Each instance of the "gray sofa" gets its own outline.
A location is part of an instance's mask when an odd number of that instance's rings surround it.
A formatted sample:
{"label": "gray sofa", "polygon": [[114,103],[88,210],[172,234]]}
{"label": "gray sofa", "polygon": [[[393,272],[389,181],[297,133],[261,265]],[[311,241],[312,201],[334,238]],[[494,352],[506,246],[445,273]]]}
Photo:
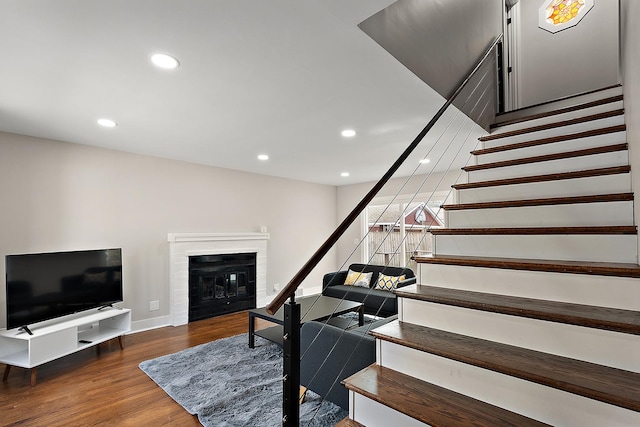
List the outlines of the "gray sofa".
{"label": "gray sofa", "polygon": [[301,329],[301,384],[328,400],[348,410],[348,390],[342,385],[341,381],[375,362],[376,358],[376,351],[375,338],[368,333],[371,330],[397,319],[397,316],[391,316],[361,327],[346,331],[335,326],[316,321],[304,323]]}
{"label": "gray sofa", "polygon": [[390,276],[405,276],[405,280],[398,283],[398,288],[412,284],[416,282],[415,274],[411,269],[398,267],[360,264],[351,264],[348,269],[364,273],[373,272],[370,284],[370,288],[343,285],[348,274],[346,270],[324,274],[322,295],[337,298],[360,302],[364,303],[364,309],[365,313],[383,317],[393,316],[398,313],[396,295],[391,291],[372,289],[377,282],[380,273]]}

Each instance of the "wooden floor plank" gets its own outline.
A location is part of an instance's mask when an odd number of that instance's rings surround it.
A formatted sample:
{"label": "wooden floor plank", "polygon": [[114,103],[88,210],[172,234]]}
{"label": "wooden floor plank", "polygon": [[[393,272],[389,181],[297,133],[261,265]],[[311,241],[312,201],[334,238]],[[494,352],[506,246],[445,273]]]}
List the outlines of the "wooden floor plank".
{"label": "wooden floor plank", "polygon": [[[28,369],[12,368],[6,382],[0,382],[0,426],[36,426],[201,426],[196,417],[189,414],[137,367],[140,362],[218,339],[247,332],[248,316],[246,311],[200,321],[177,327],[165,327],[125,336],[125,349],[121,351],[117,338],[99,345],[42,365],[38,371],[38,383],[31,388]],[[267,325],[260,321],[258,327]]]}

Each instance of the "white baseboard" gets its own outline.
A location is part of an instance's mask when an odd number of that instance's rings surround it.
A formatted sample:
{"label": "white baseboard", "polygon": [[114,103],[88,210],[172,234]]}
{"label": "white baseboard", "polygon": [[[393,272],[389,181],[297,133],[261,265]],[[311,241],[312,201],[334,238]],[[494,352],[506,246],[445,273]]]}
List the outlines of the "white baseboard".
{"label": "white baseboard", "polygon": [[141,320],[132,322],[130,334],[136,333],[159,328],[171,325],[171,317],[168,315],[164,316],[156,317],[154,318]]}

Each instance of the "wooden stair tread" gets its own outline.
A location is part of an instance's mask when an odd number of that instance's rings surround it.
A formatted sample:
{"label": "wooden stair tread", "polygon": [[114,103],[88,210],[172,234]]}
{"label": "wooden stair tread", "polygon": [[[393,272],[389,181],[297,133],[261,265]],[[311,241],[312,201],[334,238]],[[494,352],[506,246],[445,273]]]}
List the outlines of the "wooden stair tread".
{"label": "wooden stair tread", "polygon": [[492,134],[479,138],[480,141],[487,141],[505,138],[513,136],[551,129],[578,124],[601,119],[624,115],[624,109],[620,109],[589,115],[572,119],[551,123],[510,131]]}
{"label": "wooden stair tread", "polygon": [[[514,124],[537,119],[571,112],[615,102],[622,101],[623,99],[623,95],[616,95],[618,96],[609,97],[594,101],[563,108],[547,112],[530,115],[514,119],[498,121],[490,126],[493,129],[503,126]],[[499,120],[500,115],[496,116]]]}
{"label": "wooden stair tread", "polygon": [[603,135],[625,131],[627,126],[623,124],[615,126],[562,135],[515,143],[475,150],[471,151],[471,155],[481,155],[531,147],[543,145],[584,138]]}
{"label": "wooden stair tread", "polygon": [[624,263],[613,263],[573,261],[541,260],[508,258],[484,257],[432,255],[428,256],[413,257],[417,263],[422,263],[476,267],[506,269],[547,272],[621,277],[640,278],[640,265]]}
{"label": "wooden stair tread", "polygon": [[617,332],[640,335],[640,312],[630,310],[544,300],[487,293],[414,284],[396,290],[396,294],[401,297],[454,306],[509,315],[543,320]]}
{"label": "wooden stair tread", "polygon": [[505,179],[466,183],[452,185],[452,188],[459,190],[499,186],[506,185],[511,185],[562,180],[583,178],[610,175],[629,173],[631,169],[629,165],[624,166],[601,168],[577,171],[539,175]]}
{"label": "wooden stair tread", "polygon": [[561,235],[581,235],[588,234],[592,235],[631,234],[637,234],[637,226],[582,226],[580,227],[524,227],[502,228],[433,228],[429,231],[434,235]]}
{"label": "wooden stair tread", "polygon": [[[604,87],[562,97],[552,100],[541,102],[535,104],[522,107],[512,110],[501,112],[496,115],[496,121],[500,121],[503,117],[511,115],[515,112],[520,112],[528,110],[534,108],[538,108],[544,106],[558,103],[567,100],[576,98],[587,95],[590,95],[616,88],[620,88],[622,87],[621,83],[608,86]],[[557,110],[550,110],[555,112]]]}
{"label": "wooden stair tread", "polygon": [[356,421],[353,420],[347,417],[342,420],[337,423],[336,423],[334,427],[365,427],[365,426]]}
{"label": "wooden stair tread", "polygon": [[415,378],[376,364],[373,364],[343,381],[347,388],[429,425],[436,427],[472,427],[519,426],[523,427],[532,426],[544,426],[548,425],[535,420],[432,384],[419,380]]}
{"label": "wooden stair tread", "polygon": [[628,143],[623,143],[591,148],[536,156],[486,163],[466,166],[461,169],[468,172],[512,166],[564,159],[576,157],[581,157],[619,151],[624,151],[628,149]]}
{"label": "wooden stair tread", "polygon": [[393,321],[370,332],[376,338],[446,358],[558,389],[635,411],[640,411],[640,373],[633,372],[509,345],[398,321]]}
{"label": "wooden stair tread", "polygon": [[559,197],[548,198],[528,199],[487,202],[465,203],[446,205],[442,205],[442,209],[450,211],[457,210],[484,209],[518,207],[556,205],[569,204],[592,203],[630,201],[634,200],[634,193],[616,193],[610,194],[583,196]]}

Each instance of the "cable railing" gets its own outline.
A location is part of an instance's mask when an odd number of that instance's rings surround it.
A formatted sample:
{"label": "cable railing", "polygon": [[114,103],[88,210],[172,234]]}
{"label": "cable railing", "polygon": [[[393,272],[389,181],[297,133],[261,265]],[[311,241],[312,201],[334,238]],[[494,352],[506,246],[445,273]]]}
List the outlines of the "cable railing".
{"label": "cable railing", "polygon": [[[418,190],[411,192],[410,199],[404,201],[405,209],[401,209],[396,222],[403,221],[408,207],[420,203],[428,204],[433,196],[433,191],[425,193],[423,189],[429,180],[440,170],[450,170],[454,164],[467,164],[471,156],[463,149],[472,147],[469,142],[474,128],[473,123],[467,130],[468,121],[458,120],[462,108],[458,107],[453,114],[446,114],[454,102],[459,106],[464,106],[464,111],[472,111],[474,116],[483,116],[496,113],[488,110],[495,107],[495,98],[498,94],[496,72],[496,67],[491,66],[491,61],[497,61],[497,48],[503,37],[499,35],[433,117],[383,176],[347,216],[327,239],[266,308],[267,312],[272,315],[282,307],[284,311],[283,358],[283,426],[298,426],[300,422],[299,406],[300,402],[300,365],[309,357],[308,353],[329,322],[325,321],[302,353],[300,347],[301,311],[295,295],[297,289],[305,279],[334,246],[345,232],[361,215],[433,128],[443,119],[450,120],[422,158],[430,157],[437,148],[440,153],[437,159],[431,161],[429,173],[421,172],[420,165],[405,180],[374,223],[379,222],[386,210],[402,196],[406,196],[408,183],[415,177],[422,177]],[[357,349],[365,335],[346,350],[340,343],[347,331],[343,329],[331,346],[324,349],[327,353],[316,368],[311,379],[306,381],[311,384],[326,373],[325,367],[331,365],[330,358],[338,353],[345,364],[332,378],[322,378],[323,383],[329,383],[329,391],[339,387],[347,366],[357,353]],[[391,267],[392,261],[407,246],[407,232],[396,247],[388,250],[382,272]],[[369,251],[364,267],[371,265],[376,255],[394,232],[395,227],[389,227],[377,247]],[[420,228],[425,231],[415,247],[407,249],[411,254],[419,249],[433,225],[420,223]],[[359,243],[345,260],[353,259],[360,246],[368,243],[371,230],[367,229]],[[367,311],[369,319],[379,319],[383,309],[382,305]],[[448,175],[440,172],[435,189],[441,185]],[[339,270],[344,272],[348,261],[344,261]],[[409,224],[407,229],[411,233],[416,224]],[[349,300],[349,295],[345,293],[340,302]],[[457,99],[464,89],[465,100]],[[430,194],[425,201],[420,194]],[[444,199],[452,195],[452,188]],[[337,310],[329,318],[334,318]],[[320,297],[311,303],[316,304]],[[462,175],[462,170],[456,179]],[[464,156],[464,161],[459,160]]]}

